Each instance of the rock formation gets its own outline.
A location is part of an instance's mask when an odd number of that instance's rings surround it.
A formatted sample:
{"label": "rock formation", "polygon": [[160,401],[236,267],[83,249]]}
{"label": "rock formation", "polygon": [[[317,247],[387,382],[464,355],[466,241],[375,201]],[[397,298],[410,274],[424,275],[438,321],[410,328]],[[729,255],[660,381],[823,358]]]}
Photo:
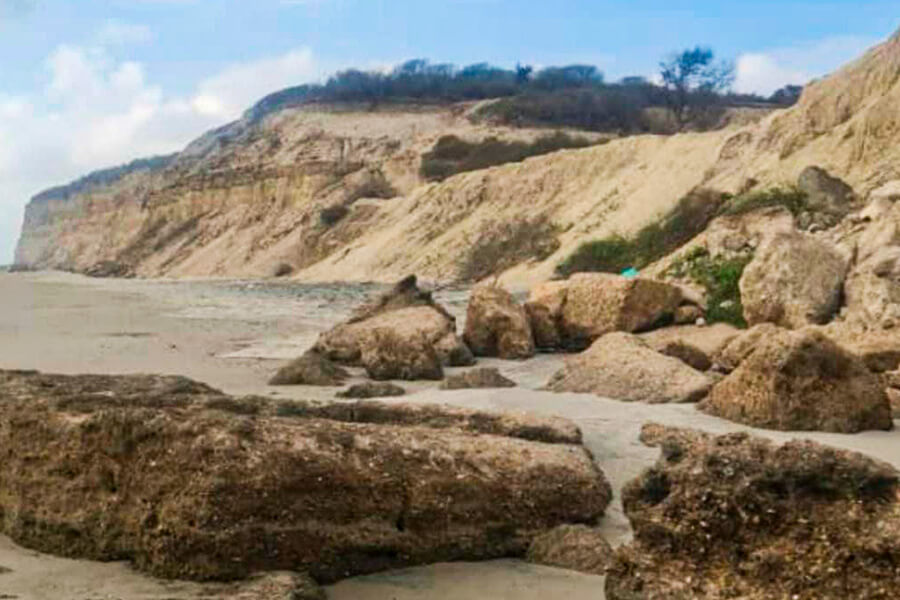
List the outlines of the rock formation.
{"label": "rock formation", "polygon": [[535,353],[534,341],[528,317],[523,307],[518,304],[509,292],[496,285],[483,283],[472,290],[468,304],[465,330],[463,339],[475,356],[497,357],[505,359],[524,359],[532,357]]}
{"label": "rock formation", "polygon": [[862,360],[841,347],[820,332],[811,330],[796,331],[782,330],[761,337],[732,373],[715,385],[700,407],[704,412],[756,427],[781,430],[812,430],[849,433],[870,429],[890,430],[893,426],[889,404],[878,376],[868,370]]}
{"label": "rock formation", "polygon": [[0,530],[22,545],[54,554],[98,560],[131,560],[139,568],[164,577],[203,580],[243,578],[257,571],[306,571],[321,583],[380,570],[439,561],[472,560],[524,555],[534,537],[565,523],[595,523],[610,500],[610,487],[583,448],[548,441],[573,438],[573,425],[560,421],[438,409],[363,404],[311,405],[302,403],[281,405],[275,415],[267,399],[231,397],[185,378],[150,376],[62,376],[0,371],[0,450],[5,458],[0,465]]}
{"label": "rock formation", "polygon": [[341,386],[349,376],[348,372],[314,350],[310,350],[281,369],[270,379],[269,384],[274,386],[289,385],[336,386]]}
{"label": "rock formation", "polygon": [[454,317],[432,299],[431,294],[418,289],[415,276],[406,278],[376,300],[359,308],[349,320],[320,335],[313,349],[329,359],[342,364],[363,366],[372,379],[442,379],[444,366],[467,366],[475,363],[470,350],[456,334],[456,323]]}
{"label": "rock formation", "polygon": [[785,327],[798,328],[806,325],[827,323],[839,309],[843,283],[849,267],[846,258],[828,244],[806,234],[791,233],[774,235],[766,239],[756,251],[753,259],[744,271],[740,281],[740,290],[745,318],[750,325],[766,322],[774,323]]}
{"label": "rock formation", "polygon": [[894,468],[856,453],[831,448],[807,441],[793,441],[781,446],[744,433],[713,436],[699,432],[646,425],[641,435],[646,444],[661,447],[661,456],[656,465],[625,486],[622,493],[624,509],[634,531],[635,542],[618,550],[607,577],[606,593],[609,600],[697,600],[807,598],[824,600],[892,598],[900,586],[900,575],[895,566],[900,551],[900,515],[898,473]]}
{"label": "rock formation", "polygon": [[636,401],[652,403],[680,403],[697,401],[704,397],[711,387],[711,380],[678,359],[663,355],[653,350],[637,336],[625,333],[611,333],[600,338],[586,351],[568,359],[565,366],[553,376],[547,385],[547,389],[556,392],[592,393],[596,395],[626,401]]}
{"label": "rock formation", "polygon": [[596,575],[604,575],[613,557],[613,549],[598,530],[582,525],[563,525],[535,538],[528,550],[527,556],[528,562]]}
{"label": "rock formation", "polygon": [[362,399],[403,396],[406,392],[404,388],[388,382],[367,382],[365,383],[352,385],[347,389],[335,395],[340,398],[355,399]]}
{"label": "rock formation", "polygon": [[682,293],[679,288],[662,282],[639,278],[630,279],[617,275],[601,273],[579,273],[564,282],[554,282],[537,287],[532,293],[526,306],[539,347],[555,346],[570,349],[583,349],[605,334],[617,331],[632,332],[650,329],[668,316],[670,320],[682,301]]}
{"label": "rock formation", "polygon": [[505,377],[495,368],[477,368],[458,375],[449,376],[441,383],[441,389],[448,390],[471,389],[502,388],[508,388],[516,386],[515,382]]}

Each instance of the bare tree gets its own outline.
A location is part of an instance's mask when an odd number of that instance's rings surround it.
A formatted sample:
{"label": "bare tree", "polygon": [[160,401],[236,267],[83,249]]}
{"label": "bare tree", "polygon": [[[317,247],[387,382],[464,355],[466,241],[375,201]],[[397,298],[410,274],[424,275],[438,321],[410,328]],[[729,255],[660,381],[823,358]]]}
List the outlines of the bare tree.
{"label": "bare tree", "polygon": [[705,110],[717,102],[720,94],[730,88],[734,80],[735,72],[734,65],[729,61],[720,61],[716,62],[714,52],[709,48],[698,46],[675,54],[660,63],[660,74],[665,92],[665,98],[680,127],[684,126],[690,118],[693,111]]}

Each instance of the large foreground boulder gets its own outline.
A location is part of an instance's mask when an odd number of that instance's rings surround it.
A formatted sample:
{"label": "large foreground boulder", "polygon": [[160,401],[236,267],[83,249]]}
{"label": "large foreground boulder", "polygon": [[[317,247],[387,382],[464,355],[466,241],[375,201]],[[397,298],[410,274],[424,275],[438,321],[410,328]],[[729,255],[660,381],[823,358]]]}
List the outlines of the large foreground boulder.
{"label": "large foreground boulder", "polygon": [[676,286],[650,279],[625,277],[603,273],[577,273],[565,282],[554,282],[553,287],[539,286],[529,297],[527,308],[538,345],[544,347],[553,342],[558,346],[570,349],[583,349],[605,334],[618,331],[633,332],[648,330],[667,318],[671,319],[683,300],[682,291]]}
{"label": "large foreground boulder", "polygon": [[811,430],[850,433],[871,429],[888,430],[892,428],[891,410],[879,377],[867,369],[863,361],[818,331],[810,330],[793,331],[779,330],[760,338],[753,349],[732,373],[715,385],[709,395],[699,406],[704,412],[751,426],[779,430]]}
{"label": "large foreground boulder", "polygon": [[721,600],[739,598],[744,600],[797,599],[835,600],[895,598],[900,583],[900,491],[896,469],[856,453],[835,449],[807,441],[793,441],[781,446],[741,432],[714,437],[700,432],[649,425],[645,427],[641,439],[662,449],[658,463],[622,489],[622,502],[635,536],[634,542],[618,550],[607,576],[606,595],[611,600]]}
{"label": "large foreground boulder", "polygon": [[537,564],[571,570],[594,575],[604,575],[613,557],[613,550],[599,530],[582,525],[564,525],[539,536],[532,542],[527,554],[528,561]]}
{"label": "large foreground boulder", "polygon": [[497,285],[483,283],[472,290],[467,309],[467,316],[463,339],[475,356],[496,357],[504,359],[526,359],[535,355],[534,341],[529,320],[524,308],[517,303],[510,293]]}
{"label": "large foreground boulder", "polygon": [[53,554],[97,560],[132,560],[137,567],[163,577],[203,580],[246,578],[250,573],[285,570],[307,572],[321,584],[359,574],[424,563],[524,555],[533,537],[565,523],[595,523],[610,501],[611,489],[582,446],[553,440],[573,440],[573,425],[532,417],[514,419],[469,411],[358,404],[280,406],[276,415],[267,399],[231,397],[184,378],[151,376],[58,376],[21,372],[0,372],[0,531],[25,546]]}
{"label": "large foreground boulder", "polygon": [[810,235],[793,232],[775,234],[765,239],[744,271],[740,281],[740,290],[745,319],[751,325],[767,322],[790,328],[799,328],[809,324],[822,324],[831,320],[840,306],[842,287],[848,268],[847,258],[831,245]]}
{"label": "large foreground boulder", "polygon": [[371,378],[378,379],[440,379],[443,375],[442,366],[469,366],[475,362],[469,349],[456,333],[456,323],[454,317],[432,299],[431,293],[418,289],[414,275],[398,283],[392,290],[358,309],[349,320],[320,335],[313,349],[329,359],[341,364],[364,367]]}
{"label": "large foreground boulder", "polygon": [[655,352],[638,337],[632,334],[618,332],[603,336],[586,351],[568,359],[565,366],[553,375],[547,386],[548,390],[558,392],[592,393],[598,396],[627,401],[636,401],[652,403],[681,403],[698,401],[706,395],[713,383],[710,379],[678,359]]}

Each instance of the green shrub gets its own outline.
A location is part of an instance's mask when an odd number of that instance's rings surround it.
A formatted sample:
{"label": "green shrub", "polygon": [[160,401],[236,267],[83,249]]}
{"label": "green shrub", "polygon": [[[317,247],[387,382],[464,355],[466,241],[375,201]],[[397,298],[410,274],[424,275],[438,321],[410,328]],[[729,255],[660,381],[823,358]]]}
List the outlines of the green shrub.
{"label": "green shrub", "polygon": [[572,136],[562,132],[558,132],[551,135],[542,136],[530,143],[518,141],[505,142],[493,137],[477,142],[469,142],[452,135],[441,137],[431,151],[423,155],[420,173],[427,181],[440,181],[456,174],[483,169],[498,165],[514,162],[520,162],[530,157],[547,154],[564,149],[588,147],[596,143],[582,137]]}
{"label": "green shrub", "polygon": [[557,273],[564,276],[579,272],[607,272],[618,273],[630,267],[641,269],[672,252],[702,232],[719,211],[724,195],[710,190],[697,189],[682,198],[672,210],[660,220],[644,227],[631,239],[615,236],[584,243],[557,267]]}
{"label": "green shrub", "polygon": [[744,319],[739,284],[744,269],[753,257],[743,256],[733,258],[711,257],[706,249],[698,247],[671,266],[670,273],[688,277],[705,288],[707,296],[706,318],[709,323],[722,322],[729,323],[738,327],[744,328],[748,325]]}
{"label": "green shrub", "polygon": [[776,187],[770,189],[745,193],[731,199],[723,206],[722,215],[740,215],[764,208],[779,206],[787,208],[795,217],[808,209],[806,193],[795,187]]}

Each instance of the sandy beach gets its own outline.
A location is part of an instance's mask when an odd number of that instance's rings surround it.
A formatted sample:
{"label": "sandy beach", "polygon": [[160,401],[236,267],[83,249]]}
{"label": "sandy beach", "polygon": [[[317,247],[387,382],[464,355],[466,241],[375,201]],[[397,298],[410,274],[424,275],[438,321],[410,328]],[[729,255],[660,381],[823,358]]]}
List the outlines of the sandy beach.
{"label": "sandy beach", "polygon": [[[277,398],[329,399],[335,390],[316,388],[271,388],[265,382],[284,360],[297,356],[310,345],[318,333],[344,317],[374,286],[306,286],[243,281],[177,281],[99,280],[58,273],[27,274],[0,274],[0,369],[36,369],[56,373],[163,373],[189,376],[233,394],[254,394]],[[432,384],[405,384],[411,395],[396,401],[451,404],[484,409],[523,411],[568,417],[581,427],[586,444],[616,490],[616,498],[601,526],[613,546],[627,541],[631,533],[618,500],[618,489],[656,459],[657,450],[643,447],[637,438],[641,425],[650,421],[718,432],[746,430],[780,441],[803,437],[858,451],[900,467],[900,432],[868,432],[856,435],[783,433],[754,430],[696,412],[692,405],[657,405],[631,404],[579,394],[553,394],[537,390],[564,360],[560,355],[545,355],[526,362],[481,361],[484,365],[497,367],[521,386],[515,389],[444,392]],[[603,598],[603,579],[509,560],[484,563],[437,565],[347,580],[328,588],[329,599],[346,600],[502,599],[561,598],[572,600]],[[178,599],[215,597],[221,587],[156,580],[136,572],[125,564],[104,564],[48,557],[19,547],[0,536],[0,597],[22,600]],[[462,320],[467,294],[462,290],[440,292],[437,298]]]}

